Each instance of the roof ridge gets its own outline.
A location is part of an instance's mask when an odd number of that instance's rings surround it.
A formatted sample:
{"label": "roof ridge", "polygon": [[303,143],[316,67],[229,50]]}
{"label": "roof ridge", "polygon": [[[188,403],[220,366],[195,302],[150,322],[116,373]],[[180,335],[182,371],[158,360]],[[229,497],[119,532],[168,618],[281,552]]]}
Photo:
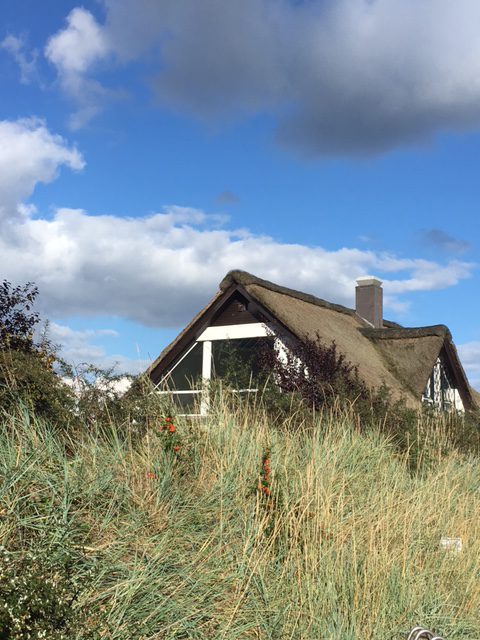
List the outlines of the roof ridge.
{"label": "roof ridge", "polygon": [[399,339],[434,336],[448,338],[451,342],[452,338],[450,331],[446,325],[440,324],[436,325],[432,325],[420,327],[407,327],[389,328],[385,329],[381,328],[360,328],[359,331],[368,338],[381,340],[388,339]]}
{"label": "roof ridge", "polygon": [[[355,317],[364,323],[362,318],[357,314],[355,310],[336,303],[334,303],[304,292],[286,287],[258,277],[248,272],[241,270],[230,270],[220,283],[220,290],[224,291],[234,283],[244,286],[255,285],[265,288],[274,292],[289,296],[314,305]],[[391,321],[383,320],[387,328],[401,328],[400,324]]]}

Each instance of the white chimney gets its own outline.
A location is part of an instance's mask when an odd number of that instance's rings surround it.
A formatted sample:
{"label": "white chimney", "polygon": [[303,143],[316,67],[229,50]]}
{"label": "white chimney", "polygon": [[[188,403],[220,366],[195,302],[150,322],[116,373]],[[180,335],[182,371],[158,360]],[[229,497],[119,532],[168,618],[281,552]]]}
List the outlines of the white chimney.
{"label": "white chimney", "polygon": [[366,276],[357,279],[356,294],[356,313],[375,328],[383,328],[383,298],[382,281],[372,276]]}

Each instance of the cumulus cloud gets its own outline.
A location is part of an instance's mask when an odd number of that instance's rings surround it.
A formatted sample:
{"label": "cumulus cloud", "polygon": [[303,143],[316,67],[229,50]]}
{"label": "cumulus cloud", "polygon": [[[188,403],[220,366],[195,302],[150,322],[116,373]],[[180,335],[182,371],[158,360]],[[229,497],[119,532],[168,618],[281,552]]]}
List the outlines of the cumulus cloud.
{"label": "cumulus cloud", "polygon": [[466,371],[471,384],[477,389],[480,390],[480,341],[472,341],[458,346],[458,350],[460,359]]}
{"label": "cumulus cloud", "polygon": [[27,52],[25,42],[23,38],[9,34],[0,43],[0,47],[9,53],[17,64],[20,71],[20,82],[23,84],[29,84],[37,74],[37,67],[38,51],[34,50],[29,53]]}
{"label": "cumulus cloud", "polygon": [[29,197],[38,182],[49,183],[56,177],[61,166],[65,165],[75,170],[83,169],[84,161],[80,153],[60,136],[51,133],[42,120],[33,118],[12,121],[4,120],[0,122],[0,221],[15,217],[27,211],[26,207],[22,204],[25,199]]}
{"label": "cumulus cloud", "polygon": [[84,73],[89,70],[94,63],[106,56],[109,50],[103,31],[90,12],[82,8],[74,8],[67,18],[67,27],[50,38],[45,51],[47,58],[64,74],[75,74]]}
{"label": "cumulus cloud", "polygon": [[67,18],[67,26],[51,37],[45,48],[45,54],[48,60],[56,67],[62,88],[74,101],[77,108],[70,120],[71,128],[79,128],[100,112],[105,101],[111,93],[97,81],[88,76],[97,64],[109,56],[110,50],[105,31],[97,22],[92,14],[84,8],[74,8]]}
{"label": "cumulus cloud", "polygon": [[410,277],[402,279],[395,279],[386,281],[384,287],[389,294],[401,294],[416,291],[438,290],[453,286],[463,279],[468,278],[471,274],[474,264],[470,262],[452,260],[444,265],[435,262],[422,259],[399,259],[388,256],[383,257],[381,270],[387,272],[410,271]]}
{"label": "cumulus cloud", "polygon": [[[73,9],[66,28],[51,38],[45,53],[57,67],[63,83],[78,101],[83,93],[78,89],[101,59],[125,63],[141,59],[158,60],[158,70],[153,85],[161,102],[206,119],[268,113],[277,121],[277,141],[308,155],[381,153],[400,145],[428,140],[437,132],[479,127],[480,121],[480,41],[478,31],[480,4],[475,0],[424,0],[420,5],[417,0],[350,0],[295,2],[288,0],[245,0],[235,3],[218,0],[161,0],[104,0],[106,19],[101,24],[85,9]],[[98,85],[90,93],[102,90]]]}
{"label": "cumulus cloud", "polygon": [[26,219],[12,229],[9,243],[0,240],[0,270],[16,281],[35,280],[41,290],[46,312],[55,317],[83,314],[94,315],[117,315],[151,326],[175,327],[185,323],[211,296],[224,274],[232,268],[242,268],[263,277],[314,293],[331,300],[351,305],[355,278],[370,272],[392,274],[405,273],[405,279],[385,280],[386,302],[394,303],[403,292],[449,287],[471,274],[472,264],[453,262],[443,266],[425,260],[395,259],[388,255],[348,248],[332,251],[275,241],[271,238],[240,231],[210,228],[205,213],[179,207],[170,207],[160,213],[141,218],[121,218],[111,215],[89,215],[83,210],[58,209],[51,220]]}

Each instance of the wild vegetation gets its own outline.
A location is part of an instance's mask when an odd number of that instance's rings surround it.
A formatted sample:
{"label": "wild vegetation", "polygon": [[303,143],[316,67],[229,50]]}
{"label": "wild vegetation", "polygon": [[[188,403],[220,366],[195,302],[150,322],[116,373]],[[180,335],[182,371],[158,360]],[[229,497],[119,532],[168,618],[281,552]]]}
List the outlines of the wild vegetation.
{"label": "wild vegetation", "polygon": [[[417,426],[424,453],[415,459],[416,471],[412,472],[408,451],[401,453],[378,431],[359,432],[348,412],[317,414],[314,425],[295,424],[296,430],[272,428],[263,413],[244,406],[236,412],[218,407],[207,423],[190,424],[180,419],[153,423],[142,439],[131,438],[111,424],[66,435],[24,412],[3,417],[0,451],[1,502],[0,539],[5,551],[0,561],[0,624],[5,638],[313,638],[364,639],[398,637],[418,622],[451,639],[474,640],[480,638],[480,465],[478,459],[463,455],[448,441],[448,424],[424,418]],[[462,538],[460,553],[439,548],[441,537]]]}
{"label": "wild vegetation", "polygon": [[[0,640],[52,638],[131,640],[269,638],[361,640],[399,638],[418,622],[450,640],[477,640],[480,636],[480,466],[477,422],[452,415],[402,413],[386,401],[382,418],[374,410],[359,415],[355,398],[332,395],[324,404],[306,402],[301,389],[310,379],[283,393],[280,407],[269,395],[241,401],[226,388],[216,394],[209,420],[180,418],[153,393],[145,380],[138,379],[132,392],[119,400],[103,374],[87,369],[80,396],[58,404],[57,391],[64,388],[41,347],[29,345],[29,349],[2,349],[3,366],[0,390]],[[325,348],[343,387],[355,372]],[[43,367],[41,376],[12,366],[12,361],[25,357]],[[462,550],[441,547],[442,538],[461,539]]]}

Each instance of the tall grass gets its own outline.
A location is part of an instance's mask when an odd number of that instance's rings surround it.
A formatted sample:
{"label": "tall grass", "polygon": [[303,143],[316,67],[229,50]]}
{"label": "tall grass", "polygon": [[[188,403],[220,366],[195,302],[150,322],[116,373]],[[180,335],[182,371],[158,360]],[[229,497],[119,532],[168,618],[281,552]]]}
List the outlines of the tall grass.
{"label": "tall grass", "polygon": [[[120,436],[113,425],[70,437],[55,435],[47,425],[24,414],[4,418],[0,447],[0,543],[12,550],[33,549],[42,554],[65,546],[77,555],[71,571],[94,572],[76,605],[104,617],[105,636],[116,640],[184,638],[230,640],[235,638],[356,640],[398,638],[417,623],[436,630],[449,639],[476,640],[480,639],[480,460],[461,455],[441,437],[442,425],[433,419],[420,425],[429,454],[413,473],[408,453],[399,454],[393,443],[374,429],[358,431],[347,414],[333,413],[316,416],[314,429],[291,420],[288,429],[272,428],[260,411],[245,409],[231,411],[220,405],[207,423],[177,422],[178,454],[165,446],[165,435],[154,426],[141,442]],[[271,496],[257,491],[262,457],[269,449],[271,464]],[[461,537],[464,548],[457,555],[439,548],[442,536]]]}

